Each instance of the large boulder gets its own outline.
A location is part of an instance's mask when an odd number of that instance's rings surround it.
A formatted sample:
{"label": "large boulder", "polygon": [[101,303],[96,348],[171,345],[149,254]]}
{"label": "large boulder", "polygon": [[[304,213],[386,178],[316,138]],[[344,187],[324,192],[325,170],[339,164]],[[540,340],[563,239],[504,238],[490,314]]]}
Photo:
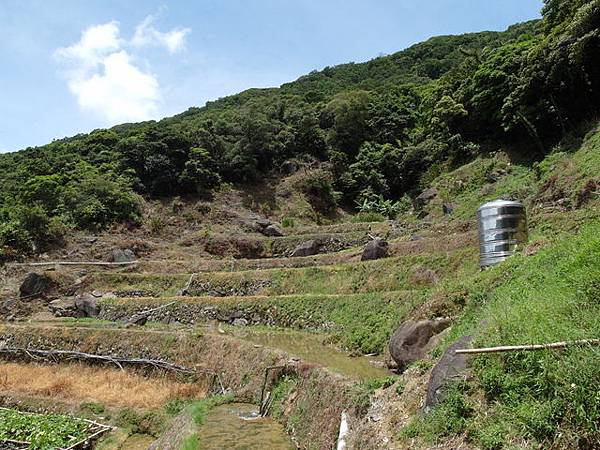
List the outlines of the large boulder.
{"label": "large boulder", "polygon": [[420,195],[416,197],[414,201],[414,205],[416,209],[420,209],[427,205],[431,200],[437,196],[438,192],[436,188],[432,187],[424,190]]}
{"label": "large boulder", "polygon": [[283,231],[275,224],[270,224],[261,231],[263,235],[270,237],[280,237],[284,235]]}
{"label": "large boulder", "polygon": [[97,303],[97,299],[95,296],[88,294],[83,294],[75,298],[75,306],[77,310],[78,314],[84,317],[97,317],[100,313],[100,308]]}
{"label": "large boulder", "polygon": [[45,274],[40,274],[32,272],[27,275],[20,287],[20,299],[34,299],[45,295],[51,292],[56,287],[56,283],[52,278]]}
{"label": "large boulder", "polygon": [[132,262],[136,260],[136,256],[134,252],[130,249],[116,249],[111,252],[111,254],[108,261],[113,262],[122,263],[125,262]]}
{"label": "large boulder", "polygon": [[297,246],[293,251],[290,256],[293,257],[301,257],[314,255],[319,253],[320,243],[316,240],[310,240],[302,243]]}
{"label": "large boulder", "polygon": [[450,325],[450,319],[444,318],[418,321],[408,321],[402,324],[395,332],[390,339],[389,344],[389,350],[391,356],[401,370],[405,369],[408,365],[424,357],[428,349],[428,344],[431,338],[442,331]]}
{"label": "large boulder", "polygon": [[379,238],[375,238],[366,244],[361,257],[361,261],[374,260],[386,257],[388,256],[389,245],[387,241],[383,239]]}
{"label": "large boulder", "polygon": [[266,236],[271,237],[280,237],[284,235],[284,234],[280,227],[276,224],[265,218],[259,218],[254,221],[253,228],[257,231]]}
{"label": "large boulder", "polygon": [[425,405],[425,409],[429,409],[443,401],[449,384],[464,374],[468,367],[468,355],[464,354],[457,354],[454,352],[458,349],[467,348],[473,340],[473,336],[464,336],[447,348],[447,349],[437,364],[433,368],[428,385]]}

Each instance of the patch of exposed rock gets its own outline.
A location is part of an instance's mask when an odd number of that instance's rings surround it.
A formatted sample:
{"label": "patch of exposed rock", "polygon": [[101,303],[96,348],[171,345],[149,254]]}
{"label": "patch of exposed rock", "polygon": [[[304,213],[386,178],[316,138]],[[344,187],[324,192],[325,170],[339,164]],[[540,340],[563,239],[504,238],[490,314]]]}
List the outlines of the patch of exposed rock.
{"label": "patch of exposed rock", "polygon": [[446,318],[440,318],[440,319],[416,321],[411,320],[404,323],[397,329],[390,339],[389,346],[390,355],[397,364],[402,371],[410,364],[424,357],[428,349],[428,344],[433,337],[447,328],[450,324],[450,319]]}
{"label": "patch of exposed rock", "polygon": [[318,240],[309,240],[300,244],[294,249],[290,255],[292,257],[302,257],[311,256],[319,253],[320,248],[320,244]]}
{"label": "patch of exposed rock", "polygon": [[449,384],[464,374],[468,367],[468,355],[464,354],[456,354],[455,351],[459,349],[467,348],[473,340],[473,336],[464,336],[448,347],[441,358],[432,370],[428,384],[425,405],[426,410],[438,404],[443,401],[446,393],[446,389]]}
{"label": "patch of exposed rock", "polygon": [[414,199],[414,205],[415,209],[421,209],[425,206],[438,195],[437,189],[433,187],[430,187],[421,192],[421,194]]}
{"label": "patch of exposed rock", "polygon": [[19,289],[21,299],[32,299],[44,296],[50,293],[53,289],[57,287],[57,283],[49,276],[45,274],[40,274],[32,272],[28,274]]}
{"label": "patch of exposed rock", "polygon": [[114,249],[111,253],[109,257],[109,262],[123,263],[126,262],[132,262],[136,260],[136,256],[132,249]]}
{"label": "patch of exposed rock", "polygon": [[365,247],[361,256],[361,261],[374,260],[384,258],[388,256],[389,245],[387,241],[383,239],[379,238],[375,238],[368,243]]}

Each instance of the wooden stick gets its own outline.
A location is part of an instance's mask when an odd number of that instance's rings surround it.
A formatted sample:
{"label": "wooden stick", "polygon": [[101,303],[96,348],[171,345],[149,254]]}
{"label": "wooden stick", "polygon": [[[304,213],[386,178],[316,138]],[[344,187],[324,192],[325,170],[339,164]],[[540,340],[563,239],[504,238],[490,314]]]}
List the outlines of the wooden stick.
{"label": "wooden stick", "polygon": [[455,350],[455,354],[472,354],[495,353],[507,352],[526,351],[531,351],[547,349],[560,349],[576,345],[600,345],[600,339],[587,339],[583,340],[578,340],[569,342],[565,341],[543,344],[521,345],[511,346],[502,346],[485,348],[463,349]]}

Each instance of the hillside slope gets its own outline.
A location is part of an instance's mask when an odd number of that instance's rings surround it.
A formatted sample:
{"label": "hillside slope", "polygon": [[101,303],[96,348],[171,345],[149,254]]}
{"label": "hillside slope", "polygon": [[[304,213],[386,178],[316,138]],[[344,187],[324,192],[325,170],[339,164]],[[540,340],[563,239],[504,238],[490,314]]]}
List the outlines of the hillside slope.
{"label": "hillside slope", "polygon": [[310,74],[277,89],[250,90],[161,121],[121,125],[0,157],[0,219],[0,245],[4,260],[59,244],[69,228],[98,230],[119,222],[140,223],[143,199],[190,195],[208,197],[229,182],[236,186],[304,168],[321,168],[304,186],[305,194],[317,201],[317,219],[330,218],[337,207],[377,209],[392,217],[436,176],[493,150],[508,149],[516,159],[539,160],[553,145],[598,113],[600,78],[598,70],[598,1],[546,1],[543,20],[510,27],[506,32],[437,37],[403,51],[360,64],[346,64]]}

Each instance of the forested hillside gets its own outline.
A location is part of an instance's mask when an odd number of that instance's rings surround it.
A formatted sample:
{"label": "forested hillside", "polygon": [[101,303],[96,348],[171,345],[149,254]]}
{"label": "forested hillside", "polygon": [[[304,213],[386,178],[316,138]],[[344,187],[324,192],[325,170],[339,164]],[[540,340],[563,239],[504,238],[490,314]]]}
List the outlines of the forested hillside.
{"label": "forested hillside", "polygon": [[516,25],[506,31],[437,37],[397,53],[360,64],[347,64],[312,73],[276,89],[254,89],[195,108],[162,121],[123,125],[0,156],[0,260],[42,250],[45,246],[58,244],[68,228],[100,229],[116,222],[139,222],[141,196],[156,197],[183,195],[206,196],[223,183],[253,183],[268,175],[285,172],[290,165],[319,167],[304,188],[333,207],[337,205],[353,208],[360,204],[385,203],[392,214],[437,176],[487,152],[503,149],[522,160],[537,160],[584,120],[596,116],[600,105],[600,0],[546,0],[542,20]]}

